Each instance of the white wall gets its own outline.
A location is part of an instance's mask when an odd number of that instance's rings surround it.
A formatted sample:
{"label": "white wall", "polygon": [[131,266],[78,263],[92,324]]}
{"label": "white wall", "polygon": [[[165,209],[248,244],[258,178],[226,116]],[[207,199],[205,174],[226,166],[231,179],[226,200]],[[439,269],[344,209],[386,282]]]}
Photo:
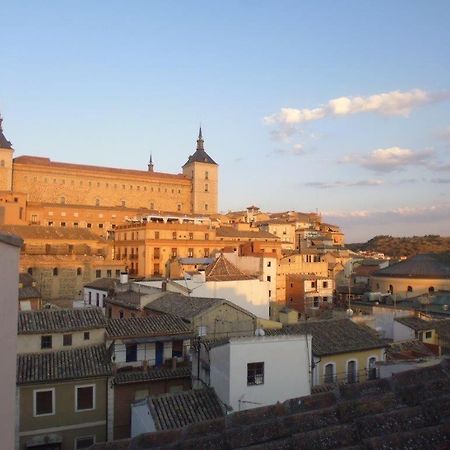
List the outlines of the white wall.
{"label": "white wall", "polygon": [[14,449],[15,423],[16,389],[16,347],[18,304],[18,291],[19,255],[21,242],[17,239],[16,241],[5,236],[4,240],[0,234],[0,302],[1,306],[0,323],[0,335],[2,362],[0,369],[0,397],[1,401],[0,416],[0,448],[5,449]]}
{"label": "white wall", "polygon": [[399,341],[410,340],[415,339],[415,331],[401,323],[394,321],[393,324],[393,340],[395,341]]}
{"label": "white wall", "polygon": [[[292,398],[310,395],[311,391],[309,369],[311,358],[311,337],[309,337],[309,348],[306,344],[306,336],[269,336],[231,339],[229,343],[222,346],[213,348],[210,353],[211,365],[211,385],[223,402],[232,407],[234,411],[243,410],[276,403]],[[247,385],[247,363],[264,362],[264,383],[259,385]],[[229,356],[225,348],[229,347]],[[226,396],[229,388],[229,397]],[[224,361],[229,360],[229,365]]]}
{"label": "white wall", "polygon": [[380,306],[374,306],[372,309],[372,314],[375,320],[374,323],[375,329],[381,330],[383,339],[384,338],[394,339],[394,318],[407,317],[414,315],[414,311],[399,309],[392,308]]}
{"label": "white wall", "polygon": [[131,436],[132,438],[140,434],[145,433],[156,431],[155,423],[150,413],[147,401],[146,399],[139,402],[137,402],[131,405]]}
{"label": "white wall", "polygon": [[[102,308],[104,308],[105,307],[104,302],[104,298],[106,298],[107,294],[107,292],[103,290],[96,289],[84,287],[84,303],[85,305],[89,305],[98,306]],[[91,293],[91,302],[89,302],[89,293]],[[97,294],[99,298],[99,304],[97,305]]]}

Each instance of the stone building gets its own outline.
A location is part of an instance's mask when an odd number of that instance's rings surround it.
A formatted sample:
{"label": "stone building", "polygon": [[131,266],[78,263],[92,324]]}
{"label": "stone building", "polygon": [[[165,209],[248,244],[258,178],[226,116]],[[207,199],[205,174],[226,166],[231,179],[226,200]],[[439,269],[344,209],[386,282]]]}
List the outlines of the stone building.
{"label": "stone building", "polygon": [[26,156],[13,157],[14,151],[12,145],[4,136],[0,121],[0,224],[37,224],[41,225],[89,228],[97,234],[106,236],[109,231],[129,217],[144,211],[158,211],[201,214],[216,214],[218,207],[218,165],[205,151],[201,128],[198,136],[196,149],[183,166],[183,172],[179,174],[156,172],[151,159],[146,170],[134,170],[93,166],[53,161],[46,157]]}

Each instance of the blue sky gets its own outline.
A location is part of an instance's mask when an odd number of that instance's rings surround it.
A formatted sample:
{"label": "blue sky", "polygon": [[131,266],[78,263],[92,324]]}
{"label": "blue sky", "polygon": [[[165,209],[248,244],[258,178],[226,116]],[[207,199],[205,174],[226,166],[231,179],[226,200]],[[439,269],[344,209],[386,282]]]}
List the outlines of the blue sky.
{"label": "blue sky", "polygon": [[291,209],[322,212],[326,220],[342,225],[349,241],[365,240],[376,234],[410,235],[436,233],[450,235],[450,1],[333,1],[303,2],[297,1],[189,1],[0,2],[1,37],[0,106],[6,135],[13,143],[17,154],[47,155],[54,160],[144,169],[151,151],[157,170],[177,173],[194,148],[198,125],[202,123],[207,151],[220,165],[220,210],[225,211],[257,204],[264,210],[278,211]]}

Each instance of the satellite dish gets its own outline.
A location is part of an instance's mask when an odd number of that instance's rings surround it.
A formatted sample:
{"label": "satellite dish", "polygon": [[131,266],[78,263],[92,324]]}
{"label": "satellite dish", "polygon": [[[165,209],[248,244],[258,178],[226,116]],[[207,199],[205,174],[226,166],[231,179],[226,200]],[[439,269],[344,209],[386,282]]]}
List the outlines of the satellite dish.
{"label": "satellite dish", "polygon": [[261,328],[257,328],[255,331],[255,336],[263,336],[265,335],[265,331]]}
{"label": "satellite dish", "polygon": [[354,313],[352,309],[350,309],[350,308],[346,310],[346,313],[348,317],[351,317],[353,314]]}

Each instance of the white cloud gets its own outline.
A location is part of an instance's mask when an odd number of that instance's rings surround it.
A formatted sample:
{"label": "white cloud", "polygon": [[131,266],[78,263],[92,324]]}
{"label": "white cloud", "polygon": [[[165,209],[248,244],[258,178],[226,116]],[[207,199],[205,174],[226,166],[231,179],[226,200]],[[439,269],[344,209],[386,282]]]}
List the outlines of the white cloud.
{"label": "white cloud", "polygon": [[360,180],[358,181],[353,181],[349,182],[345,181],[323,182],[305,182],[304,185],[310,187],[322,189],[336,188],[343,187],[362,187],[379,186],[384,184],[383,180]]}
{"label": "white cloud", "polygon": [[374,171],[378,171],[389,172],[399,170],[403,170],[406,166],[417,165],[427,165],[434,153],[432,150],[416,151],[406,148],[402,148],[395,146],[393,147],[376,149],[365,155],[347,155],[339,162],[346,163],[351,163],[356,164]]}
{"label": "white cloud", "polygon": [[310,121],[320,120],[320,119],[333,116],[337,117],[367,112],[373,112],[388,116],[408,116],[413,109],[422,105],[447,98],[450,93],[429,93],[419,88],[404,92],[398,91],[376,94],[365,97],[360,96],[354,97],[340,97],[330,100],[327,104],[311,109],[300,109],[287,107],[283,108],[278,113],[264,117],[264,122],[269,125],[277,124],[290,126]]}

